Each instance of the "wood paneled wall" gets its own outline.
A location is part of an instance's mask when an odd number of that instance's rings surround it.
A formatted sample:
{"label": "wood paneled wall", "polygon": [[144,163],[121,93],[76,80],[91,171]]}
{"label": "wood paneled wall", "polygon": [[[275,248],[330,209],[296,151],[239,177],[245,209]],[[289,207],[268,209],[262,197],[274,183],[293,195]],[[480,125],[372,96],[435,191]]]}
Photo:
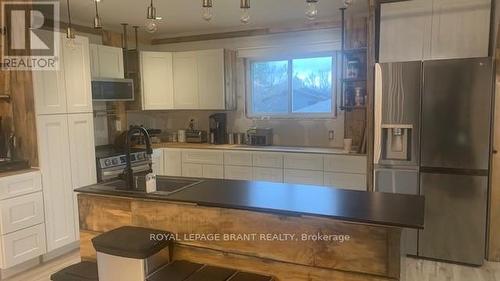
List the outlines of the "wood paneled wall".
{"label": "wood paneled wall", "polygon": [[305,217],[283,216],[256,212],[200,206],[168,202],[114,197],[84,194],[78,194],[80,223],[81,255],[83,259],[95,259],[95,251],[90,240],[97,235],[124,225],[132,225],[176,233],[182,238],[191,234],[246,234],[250,233],[291,234],[336,234],[349,235],[352,240],[342,243],[327,241],[303,241],[221,240],[189,240],[177,241],[174,251],[174,258],[234,268],[266,274],[274,275],[278,281],[317,281],[336,280],[340,281],[385,280],[398,280],[400,275],[400,244],[401,230],[397,228],[344,222],[336,220],[313,217]]}
{"label": "wood paneled wall", "polygon": [[[34,103],[34,93],[33,88],[32,75],[30,71],[7,71],[0,68],[0,94],[6,94],[11,96],[10,103],[0,99],[0,115],[2,118],[2,134],[7,135],[12,131],[17,138],[17,142],[18,148],[17,152],[18,158],[25,159],[30,161],[31,166],[38,167],[37,139],[36,138],[36,119]],[[0,0],[1,3],[6,1]]]}

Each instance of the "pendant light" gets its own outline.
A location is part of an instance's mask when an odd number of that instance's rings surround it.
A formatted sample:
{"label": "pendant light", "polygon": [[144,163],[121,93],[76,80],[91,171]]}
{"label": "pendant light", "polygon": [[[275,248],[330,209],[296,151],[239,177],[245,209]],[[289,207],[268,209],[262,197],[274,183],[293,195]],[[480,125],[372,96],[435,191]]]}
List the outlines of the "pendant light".
{"label": "pendant light", "polygon": [[95,10],[94,25],[94,29],[102,29],[103,27],[101,19],[99,15],[98,8],[98,2],[100,2],[100,0],[94,0],[95,4]]}
{"label": "pendant light", "polygon": [[243,24],[247,24],[250,20],[250,0],[240,0],[241,15],[240,20]]}
{"label": "pendant light", "polygon": [[204,20],[209,21],[212,19],[213,15],[212,11],[213,5],[213,4],[212,0],[202,0],[202,17]]}
{"label": "pendant light", "polygon": [[162,18],[156,15],[156,9],[153,4],[153,0],[151,0],[150,4],[147,9],[147,17],[145,23],[146,31],[150,33],[155,33],[158,29],[158,20],[161,20]]}
{"label": "pendant light", "polygon": [[72,27],[71,17],[70,8],[70,2],[71,1],[67,0],[67,5],[68,21],[68,25],[66,29],[66,38],[67,38],[66,42],[66,46],[70,48],[74,48],[75,46],[75,36],[76,38],[74,31]]}
{"label": "pendant light", "polygon": [[[312,20],[310,21],[315,20],[318,14],[318,7],[317,9],[318,1],[320,0],[306,0],[306,12],[305,12],[307,19]],[[344,0],[347,1],[349,0]]]}

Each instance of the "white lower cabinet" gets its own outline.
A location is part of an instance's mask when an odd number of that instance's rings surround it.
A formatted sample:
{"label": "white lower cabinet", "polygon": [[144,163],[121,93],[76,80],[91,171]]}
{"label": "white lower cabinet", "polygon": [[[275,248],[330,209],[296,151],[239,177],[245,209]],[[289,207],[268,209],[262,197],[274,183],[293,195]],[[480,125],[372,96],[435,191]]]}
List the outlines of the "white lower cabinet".
{"label": "white lower cabinet", "polygon": [[289,169],[285,169],[284,172],[284,182],[294,184],[320,185],[323,185],[323,171],[300,170]]}
{"label": "white lower cabinet", "polygon": [[46,253],[46,247],[45,224],[40,224],[2,236],[0,237],[1,250],[1,268],[8,268],[37,257]]}
{"label": "white lower cabinet", "polygon": [[217,179],[223,179],[224,177],[224,169],[222,165],[202,165],[202,177],[206,178]]}
{"label": "white lower cabinet", "polygon": [[159,175],[165,175],[164,166],[163,153],[163,149],[155,149],[153,150],[152,159],[152,169],[154,174]]}
{"label": "white lower cabinet", "polygon": [[258,181],[262,181],[275,182],[282,183],[283,181],[283,170],[281,169],[275,168],[271,168],[253,167],[253,180]]}
{"label": "white lower cabinet", "polygon": [[5,200],[0,202],[0,215],[1,219],[0,224],[0,231],[2,235],[10,233],[35,225],[39,224],[44,222],[43,199],[42,191],[30,194]]}
{"label": "white lower cabinet", "polygon": [[47,250],[51,251],[69,244],[77,240],[74,211],[74,195],[71,178],[71,168],[68,125],[68,120],[66,115],[46,115],[37,117],[38,143],[40,164],[42,175],[47,241]]}
{"label": "white lower cabinet", "polygon": [[165,148],[163,151],[164,170],[164,174],[168,176],[182,176],[182,159],[181,150],[179,149],[175,149]]}
{"label": "white lower cabinet", "polygon": [[203,165],[201,164],[195,164],[183,163],[182,166],[182,176],[185,177],[203,177]]}
{"label": "white lower cabinet", "polygon": [[248,166],[224,166],[224,178],[226,179],[239,180],[252,180],[253,178],[253,168]]}
{"label": "white lower cabinet", "polygon": [[46,245],[44,209],[41,180],[41,176],[39,170],[0,178],[0,268],[3,269],[11,267],[44,254],[47,252]]}
{"label": "white lower cabinet", "polygon": [[305,170],[322,171],[324,163],[323,155],[319,154],[294,153],[288,153],[284,155],[284,165],[285,169]]}
{"label": "white lower cabinet", "polygon": [[352,174],[342,173],[324,172],[324,185],[327,186],[345,189],[354,190],[365,191],[367,190],[366,183],[366,175],[362,174]]}

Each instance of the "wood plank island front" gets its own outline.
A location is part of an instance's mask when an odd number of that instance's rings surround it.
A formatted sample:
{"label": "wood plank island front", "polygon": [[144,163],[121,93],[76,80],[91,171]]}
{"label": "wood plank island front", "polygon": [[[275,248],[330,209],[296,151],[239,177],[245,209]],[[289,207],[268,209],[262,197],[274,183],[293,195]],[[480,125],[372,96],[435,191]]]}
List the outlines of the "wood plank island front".
{"label": "wood plank island front", "polygon": [[339,190],[323,187],[255,182],[219,180],[207,180],[170,195],[118,191],[107,185],[96,185],[77,189],[80,221],[81,255],[84,260],[94,260],[96,254],[90,240],[97,235],[124,225],[133,225],[171,232],[177,237],[174,250],[174,258],[272,275],[279,281],[318,281],[341,280],[351,281],[374,280],[401,280],[402,273],[401,236],[403,227],[423,228],[423,197]]}

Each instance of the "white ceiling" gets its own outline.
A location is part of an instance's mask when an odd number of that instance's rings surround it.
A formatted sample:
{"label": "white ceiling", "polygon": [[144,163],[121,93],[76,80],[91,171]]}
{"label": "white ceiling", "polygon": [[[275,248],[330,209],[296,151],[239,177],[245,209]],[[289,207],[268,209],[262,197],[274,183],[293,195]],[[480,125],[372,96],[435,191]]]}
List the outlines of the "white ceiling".
{"label": "white ceiling", "polygon": [[[159,31],[152,36],[158,38],[239,30],[283,26],[294,24],[302,24],[308,22],[305,17],[305,0],[251,0],[251,22],[246,25],[241,24],[239,20],[240,15],[239,0],[214,0],[214,18],[208,23],[201,18],[201,0],[154,0],[154,4],[157,8],[157,14],[163,17]],[[105,28],[117,31],[121,30],[120,23],[126,22],[132,25],[143,26],[146,16],[146,10],[150,0],[102,0],[99,4],[99,12],[103,21]],[[94,0],[70,0],[72,20],[75,23],[87,26],[92,26],[95,11]],[[332,21],[341,19],[339,9],[343,3],[343,0],[320,0],[318,21]],[[355,0],[353,6],[349,8],[349,13],[366,13],[368,0]],[[65,0],[61,0],[61,21],[67,22],[67,8]],[[140,33],[145,34],[144,30]]]}

